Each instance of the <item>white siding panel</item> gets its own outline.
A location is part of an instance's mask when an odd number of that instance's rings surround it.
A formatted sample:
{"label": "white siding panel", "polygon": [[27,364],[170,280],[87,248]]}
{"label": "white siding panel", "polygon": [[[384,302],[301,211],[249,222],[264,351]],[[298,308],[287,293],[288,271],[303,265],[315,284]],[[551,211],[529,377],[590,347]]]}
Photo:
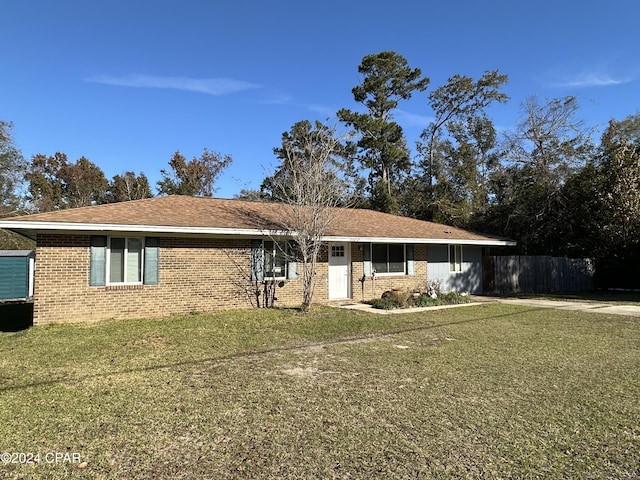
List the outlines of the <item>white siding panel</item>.
{"label": "white siding panel", "polygon": [[427,281],[439,281],[442,291],[452,291],[476,293],[482,293],[482,247],[464,245],[462,256],[462,272],[449,272],[448,245],[429,245],[428,250]]}

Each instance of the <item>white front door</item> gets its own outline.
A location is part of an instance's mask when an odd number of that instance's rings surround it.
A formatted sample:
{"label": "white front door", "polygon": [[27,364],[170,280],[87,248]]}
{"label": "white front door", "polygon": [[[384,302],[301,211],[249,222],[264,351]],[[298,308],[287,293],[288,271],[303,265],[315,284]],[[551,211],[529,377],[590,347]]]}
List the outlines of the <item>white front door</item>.
{"label": "white front door", "polygon": [[328,299],[345,299],[350,298],[350,292],[349,288],[350,284],[349,277],[350,272],[349,267],[350,263],[349,259],[350,255],[349,247],[349,243],[342,242],[340,243],[330,243],[328,254],[329,258],[328,277],[329,288],[328,295]]}

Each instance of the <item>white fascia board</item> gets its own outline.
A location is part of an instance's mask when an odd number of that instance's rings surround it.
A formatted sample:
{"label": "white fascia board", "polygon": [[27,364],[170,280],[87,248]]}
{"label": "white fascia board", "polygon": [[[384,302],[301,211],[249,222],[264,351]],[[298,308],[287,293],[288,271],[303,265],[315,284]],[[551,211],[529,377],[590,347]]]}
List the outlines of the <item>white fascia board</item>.
{"label": "white fascia board", "polygon": [[487,246],[515,246],[517,242],[509,240],[493,240],[489,239],[485,240],[454,239],[412,238],[397,238],[375,237],[353,237],[325,236],[322,240],[332,242],[382,243],[395,243],[418,244],[455,244],[464,245]]}
{"label": "white fascia board", "polygon": [[212,227],[191,227],[169,226],[141,225],[76,223],[70,222],[42,222],[26,221],[22,222],[14,221],[0,221],[0,228],[12,230],[45,231],[56,231],[61,232],[65,231],[82,232],[135,232],[164,234],[203,234],[212,235],[269,236],[282,236],[284,232],[255,229],[224,228]]}
{"label": "white fascia board", "polygon": [[[59,222],[10,221],[0,221],[0,228],[11,230],[34,232],[42,231],[61,232],[67,231],[80,232],[135,232],[160,234],[197,235],[222,235],[245,236],[278,237],[288,237],[295,236],[295,232],[288,232],[281,230],[248,229],[236,228],[166,226],[152,225],[140,225],[89,223]],[[335,242],[407,243],[420,244],[453,244],[483,246],[515,246],[517,242],[506,240],[470,240],[446,238],[442,239],[424,238],[396,238],[374,237],[324,236],[322,241]]]}

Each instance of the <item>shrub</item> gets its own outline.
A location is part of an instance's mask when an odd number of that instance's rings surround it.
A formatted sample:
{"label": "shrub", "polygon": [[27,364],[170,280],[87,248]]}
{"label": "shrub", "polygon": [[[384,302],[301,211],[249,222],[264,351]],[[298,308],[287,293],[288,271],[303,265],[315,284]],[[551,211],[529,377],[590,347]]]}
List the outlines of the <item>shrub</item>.
{"label": "shrub", "polygon": [[416,297],[413,301],[414,306],[421,307],[436,306],[441,304],[440,297],[432,298],[428,293],[422,293],[420,296]]}
{"label": "shrub", "polygon": [[441,294],[439,298],[442,302],[443,305],[448,305],[469,303],[470,300],[468,295],[457,292],[448,292],[444,294]]}
{"label": "shrub", "polygon": [[423,293],[415,298],[411,295],[386,295],[385,297],[370,300],[364,303],[371,304],[374,308],[389,310],[390,309],[414,307],[428,307],[433,306],[463,304],[470,302],[469,296],[458,292],[449,292],[440,294],[435,298],[431,297],[428,293]]}
{"label": "shrub", "polygon": [[374,307],[374,308],[387,310],[394,309],[402,307],[401,301],[397,297],[393,296],[388,296],[390,297],[372,299],[366,302]]}

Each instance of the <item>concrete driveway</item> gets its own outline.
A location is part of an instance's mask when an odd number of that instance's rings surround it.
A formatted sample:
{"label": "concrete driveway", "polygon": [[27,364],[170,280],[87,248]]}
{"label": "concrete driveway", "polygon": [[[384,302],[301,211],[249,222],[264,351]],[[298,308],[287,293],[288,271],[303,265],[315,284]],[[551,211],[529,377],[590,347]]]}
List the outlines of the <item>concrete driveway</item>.
{"label": "concrete driveway", "polygon": [[542,308],[550,308],[555,309],[580,311],[640,317],[640,305],[618,305],[593,301],[589,302],[535,299],[502,298],[479,296],[471,296],[471,303],[430,307],[402,308],[388,310],[378,309],[374,308],[370,305],[358,302],[349,301],[335,302],[331,305],[341,308],[363,311],[384,315],[409,313],[443,309],[477,305],[485,303],[494,302]]}
{"label": "concrete driveway", "polygon": [[569,301],[538,299],[522,299],[500,298],[496,302],[511,304],[544,308],[550,308],[564,310],[572,310],[593,312],[597,313],[621,315],[629,316],[640,317],[640,305],[617,305],[594,301],[590,302]]}
{"label": "concrete driveway", "polygon": [[375,308],[371,305],[357,302],[339,302],[332,305],[339,308],[343,308],[353,310],[363,311],[376,314],[385,315],[402,314],[445,309],[468,306],[479,305],[487,302],[474,302],[462,304],[446,305],[426,307],[398,308],[388,310]]}

